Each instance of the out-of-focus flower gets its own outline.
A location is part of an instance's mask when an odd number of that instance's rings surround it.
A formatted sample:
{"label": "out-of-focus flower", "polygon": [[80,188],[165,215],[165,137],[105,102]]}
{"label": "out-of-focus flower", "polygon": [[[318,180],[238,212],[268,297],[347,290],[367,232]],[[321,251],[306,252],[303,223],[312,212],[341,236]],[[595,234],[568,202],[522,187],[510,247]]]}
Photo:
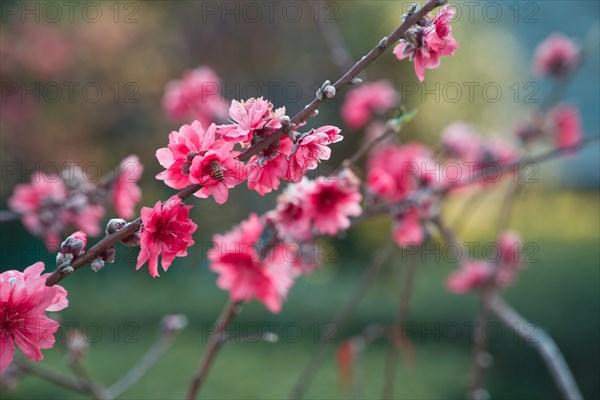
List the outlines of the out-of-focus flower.
{"label": "out-of-focus flower", "polygon": [[571,39],[560,33],[554,33],[539,44],[535,52],[533,63],[533,69],[535,74],[539,76],[550,77],[557,79],[563,78],[576,68],[580,61],[581,53],[579,46],[574,43]]}
{"label": "out-of-focus flower", "polygon": [[34,361],[44,359],[40,349],[52,348],[55,342],[54,334],[59,327],[59,323],[47,317],[46,312],[60,311],[68,306],[67,293],[63,287],[56,285],[49,287],[45,284],[47,274],[42,275],[45,266],[41,261],[27,268],[22,272],[14,270],[3,272],[0,277],[0,372],[4,371],[13,360],[15,346],[19,347],[27,357]]}
{"label": "out-of-focus flower", "polygon": [[476,260],[464,264],[461,269],[451,274],[446,283],[448,290],[455,293],[464,293],[475,290],[487,281],[490,277],[492,272],[491,267],[486,261]]}
{"label": "out-of-focus flower", "polygon": [[356,130],[361,128],[376,114],[380,115],[390,110],[397,102],[397,94],[390,82],[386,80],[366,83],[359,87],[348,92],[344,103],[341,108],[341,115],[348,127]]}
{"label": "out-of-focus flower", "polygon": [[420,221],[418,209],[414,208],[395,218],[393,237],[398,246],[405,248],[409,246],[413,246],[420,245],[425,239],[425,231]]}
{"label": "out-of-focus flower", "polygon": [[217,119],[221,119],[226,115],[227,107],[226,101],[221,95],[221,81],[215,72],[208,67],[199,67],[193,70],[185,72],[182,79],[172,81],[167,84],[163,100],[163,107],[170,118],[176,121],[181,121],[187,119],[197,120],[204,126],[208,126]]}
{"label": "out-of-focus flower", "polygon": [[21,215],[22,222],[31,233],[42,236],[46,243],[47,247],[53,250],[57,249],[59,242],[60,233],[63,227],[64,216],[56,215],[57,209],[60,213],[60,207],[65,201],[67,197],[67,189],[61,179],[57,176],[52,176],[46,175],[41,172],[36,172],[32,177],[30,184],[20,184],[15,187],[13,194],[8,201],[9,207],[15,212]]}
{"label": "out-of-focus flower", "polygon": [[578,109],[564,105],[560,105],[551,111],[551,115],[555,126],[554,133],[555,131],[554,142],[557,149],[568,149],[577,146],[581,141],[583,136],[581,128],[581,119]]}
{"label": "out-of-focus flower", "polygon": [[426,17],[421,23],[409,29],[393,51],[397,58],[401,60],[407,58],[411,61],[414,61],[414,68],[417,76],[421,82],[424,81],[425,68],[430,69],[437,68],[440,64],[441,56],[451,56],[458,48],[458,44],[452,35],[450,23],[457,10],[446,5],[432,21],[430,16]]}
{"label": "out-of-focus flower", "polygon": [[135,214],[135,206],[140,200],[142,195],[141,190],[136,184],[140,179],[143,172],[143,166],[140,162],[138,156],[132,155],[123,160],[120,164],[118,173],[113,191],[113,199],[114,207],[119,217],[126,219],[132,218]]}
{"label": "out-of-focus flower", "polygon": [[181,206],[182,201],[178,196],[174,196],[165,202],[164,207],[159,200],[153,208],[143,207],[141,212],[142,226],[140,233],[140,252],[138,256],[136,269],[140,269],[145,262],[149,261],[149,270],[152,277],[158,277],[158,255],[162,256],[161,264],[164,271],[167,271],[175,257],[182,257],[187,255],[186,248],[194,244],[192,233],[197,229],[197,225],[189,219],[189,212],[192,206]]}
{"label": "out-of-focus flower", "polygon": [[301,241],[309,239],[312,235],[311,226],[311,214],[308,212],[306,198],[313,190],[315,183],[305,177],[299,183],[288,185],[283,193],[277,199],[277,204],[276,208],[267,214],[268,221],[272,223],[277,230],[279,237],[285,240],[294,240]]}
{"label": "out-of-focus flower", "polygon": [[441,139],[444,151],[447,155],[453,158],[457,158],[469,162],[475,162],[480,159],[482,147],[482,139],[473,126],[459,121],[460,122],[455,122],[445,127],[441,134]]}
{"label": "out-of-focus flower", "polygon": [[523,246],[521,237],[516,232],[508,231],[502,233],[498,238],[497,243],[499,254],[499,259],[497,263],[497,267],[498,269],[496,279],[499,286],[506,286],[513,283],[517,275],[521,270],[523,266],[522,250]]}
{"label": "out-of-focus flower", "polygon": [[251,214],[249,218],[231,231],[222,235],[214,235],[213,240],[214,246],[208,253],[211,270],[219,274],[217,284],[221,289],[229,291],[230,297],[233,301],[248,301],[256,299],[262,302],[272,312],[276,313],[280,311],[282,302],[293,283],[295,276],[292,263],[286,255],[285,245],[278,245],[265,257],[261,257],[257,248],[258,241],[263,231],[263,225],[259,217],[255,214]]}

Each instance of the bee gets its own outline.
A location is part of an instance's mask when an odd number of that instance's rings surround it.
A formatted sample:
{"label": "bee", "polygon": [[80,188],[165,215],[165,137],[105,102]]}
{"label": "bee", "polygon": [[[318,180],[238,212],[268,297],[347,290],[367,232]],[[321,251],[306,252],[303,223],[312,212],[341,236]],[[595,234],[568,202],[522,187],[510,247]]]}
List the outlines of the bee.
{"label": "bee", "polygon": [[212,160],[209,165],[210,171],[210,176],[219,181],[223,181],[224,177],[224,173],[221,164],[218,160]]}

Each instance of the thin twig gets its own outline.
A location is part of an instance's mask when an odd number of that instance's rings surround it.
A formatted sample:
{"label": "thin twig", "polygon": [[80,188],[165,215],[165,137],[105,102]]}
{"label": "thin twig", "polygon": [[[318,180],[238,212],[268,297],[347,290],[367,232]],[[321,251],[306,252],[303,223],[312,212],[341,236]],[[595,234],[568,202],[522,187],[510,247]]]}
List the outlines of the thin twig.
{"label": "thin twig", "polygon": [[22,360],[16,357],[13,362],[20,368],[25,371],[60,386],[85,394],[91,395],[92,393],[89,386],[82,383],[79,379],[56,372],[38,363],[33,363]]}
{"label": "thin twig", "polygon": [[229,325],[233,320],[238,311],[239,304],[230,300],[226,304],[216,324],[216,329],[211,336],[206,350],[203,357],[200,362],[197,373],[194,375],[188,391],[187,399],[192,400],[196,398],[219,351],[223,344],[227,342],[224,333]]}
{"label": "thin twig", "polygon": [[407,320],[409,312],[412,295],[412,291],[414,284],[418,262],[418,257],[416,253],[410,256],[411,258],[406,271],[406,276],[402,287],[398,310],[391,336],[390,345],[387,355],[384,384],[382,399],[388,399],[393,398],[394,386],[398,353],[400,347],[398,341],[404,341],[405,337],[403,325]]}
{"label": "thin twig", "polygon": [[107,391],[112,399],[118,398],[125,392],[142,378],[147,372],[171,346],[179,329],[169,329],[164,326],[164,324],[158,339],[154,344],[144,355],[138,363],[118,381],[110,387]]}
{"label": "thin twig", "polygon": [[[346,302],[343,304],[334,318],[332,324],[339,331],[346,323],[358,305],[366,294],[377,277],[392,254],[395,246],[394,242],[388,238],[387,243],[378,251],[370,265],[365,268],[357,285]],[[322,361],[327,351],[331,345],[330,341],[323,340],[317,345],[297,382],[291,391],[289,397],[291,399],[298,399],[302,398],[315,376]]]}
{"label": "thin twig", "polygon": [[494,315],[497,316],[502,323],[534,348],[539,354],[543,360],[559,390],[563,399],[575,400],[584,399],[578,387],[573,375],[557,345],[547,333],[538,327],[531,334],[531,330],[526,328],[534,325],[522,316],[508,304],[500,296],[493,296],[490,302],[490,308]]}

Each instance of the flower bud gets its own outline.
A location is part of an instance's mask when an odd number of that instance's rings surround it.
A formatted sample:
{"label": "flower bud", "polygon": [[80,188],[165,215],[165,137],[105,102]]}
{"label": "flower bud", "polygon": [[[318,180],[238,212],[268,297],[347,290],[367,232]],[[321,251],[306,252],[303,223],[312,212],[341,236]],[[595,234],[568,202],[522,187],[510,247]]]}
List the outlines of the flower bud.
{"label": "flower bud", "polygon": [[114,218],[109,221],[106,228],[106,234],[110,235],[116,232],[121,229],[125,226],[127,222],[125,220],[118,218]]}
{"label": "flower bud", "polygon": [[165,331],[170,333],[179,331],[185,328],[188,324],[188,320],[186,316],[182,314],[170,314],[164,316],[161,321],[161,328]]}
{"label": "flower bud", "polygon": [[322,91],[326,98],[330,99],[334,98],[336,94],[336,90],[334,86],[330,85],[328,86],[326,86]]}
{"label": "flower bud", "polygon": [[73,258],[81,256],[85,251],[87,243],[87,235],[81,231],[77,231],[71,235],[66,239],[62,243],[60,249],[60,253],[67,254],[72,254]]}
{"label": "flower bud", "polygon": [[98,257],[98,258],[93,259],[91,263],[90,264],[91,269],[95,272],[98,272],[104,268],[105,264],[104,260],[102,258]]}

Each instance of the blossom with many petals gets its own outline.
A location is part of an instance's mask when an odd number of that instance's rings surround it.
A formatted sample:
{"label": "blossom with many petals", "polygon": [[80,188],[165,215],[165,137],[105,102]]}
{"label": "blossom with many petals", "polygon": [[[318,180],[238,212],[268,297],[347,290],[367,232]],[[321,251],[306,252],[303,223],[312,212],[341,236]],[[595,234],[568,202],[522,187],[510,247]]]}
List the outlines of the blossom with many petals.
{"label": "blossom with many petals", "polygon": [[382,114],[390,110],[397,102],[397,94],[390,82],[386,80],[366,83],[355,89],[349,91],[341,108],[341,115],[347,125],[352,129],[360,129],[372,118],[373,114]]}
{"label": "blossom with many petals", "polygon": [[289,166],[288,155],[292,147],[291,141],[287,136],[282,138],[252,157],[248,163],[248,188],[257,192],[261,195],[263,195],[279,188],[280,180],[288,175],[288,164]]}
{"label": "blossom with many petals", "polygon": [[119,217],[126,219],[132,218],[135,213],[135,205],[141,200],[141,190],[136,184],[140,180],[143,170],[143,166],[136,155],[131,155],[123,160],[120,164],[118,173],[113,191],[113,199],[114,207]]}
{"label": "blossom with many petals", "polygon": [[192,233],[197,229],[197,225],[189,217],[189,212],[192,206],[182,206],[182,200],[177,196],[173,196],[163,204],[159,201],[155,204],[154,208],[143,207],[141,211],[142,228],[139,234],[140,240],[140,252],[137,259],[136,269],[140,269],[142,265],[148,261],[150,274],[153,278],[159,276],[158,269],[158,255],[162,256],[161,264],[164,271],[167,271],[175,257],[182,257],[187,255],[186,248],[194,244]]}
{"label": "blossom with many petals", "polygon": [[342,131],[334,126],[323,126],[308,133],[301,136],[294,145],[289,156],[289,162],[288,179],[294,182],[299,182],[308,170],[314,170],[318,165],[321,160],[328,160],[331,154],[331,150],[327,145],[341,141],[344,138],[338,134]]}
{"label": "blossom with many petals", "polygon": [[560,79],[566,76],[574,70],[580,62],[581,56],[581,52],[579,46],[574,43],[571,39],[560,33],[554,33],[542,42],[536,49],[533,62],[533,70],[539,76],[546,76]]}
{"label": "blossom with many petals", "polygon": [[274,111],[272,103],[260,97],[259,99],[252,98],[246,101],[239,101],[233,100],[229,110],[229,116],[234,124],[220,125],[217,132],[221,134],[224,140],[235,142],[240,142],[246,144],[250,143],[256,133],[261,133],[263,136],[281,127],[279,120],[285,113],[285,106]]}
{"label": "blossom with many petals", "polygon": [[306,198],[306,207],[307,211],[312,218],[314,228],[317,232],[328,235],[336,235],[339,231],[346,230],[350,225],[349,217],[355,217],[360,215],[362,211],[360,203],[362,199],[358,185],[344,185],[336,179],[330,179],[321,177],[317,179],[313,188],[308,194]]}
{"label": "blossom with many petals", "polygon": [[216,119],[220,119],[225,116],[227,109],[227,105],[225,99],[220,95],[221,86],[221,82],[219,78],[213,70],[207,67],[199,67],[190,71],[186,71],[182,79],[170,81],[167,85],[163,99],[163,107],[170,118],[176,121],[181,121],[187,119],[197,120],[206,127]]}
{"label": "blossom with many petals", "polygon": [[169,186],[176,189],[182,189],[191,183],[204,185],[202,189],[196,192],[195,196],[205,198],[212,194],[218,204],[224,203],[228,196],[228,189],[233,187],[242,182],[246,177],[247,173],[245,166],[234,158],[238,154],[232,150],[234,144],[220,139],[216,140],[216,125],[212,123],[205,132],[198,120],[190,125],[183,125],[178,132],[172,132],[169,137],[169,147],[157,150],[156,155],[161,165],[167,169],[156,176],[156,178],[164,181]]}
{"label": "blossom with many petals", "polygon": [[441,56],[450,56],[458,49],[458,45],[452,34],[450,23],[456,12],[455,8],[445,6],[433,20],[429,19],[432,17],[426,17],[422,24],[408,30],[403,38],[393,51],[397,58],[401,60],[408,57],[410,61],[414,61],[414,68],[417,76],[422,83],[424,79],[425,68],[432,69],[439,67]]}
{"label": "blossom with many petals", "polygon": [[213,238],[213,247],[208,253],[211,270],[219,274],[217,285],[224,290],[228,290],[232,301],[248,301],[256,299],[264,303],[270,311],[276,313],[280,311],[282,302],[293,283],[295,276],[292,263],[286,255],[285,245],[279,245],[272,249],[267,257],[262,257],[257,248],[258,242],[263,232],[263,224],[257,214],[251,214],[249,218],[231,231],[222,235],[217,234]]}
{"label": "blossom with many petals", "polygon": [[315,183],[305,177],[299,183],[288,185],[282,194],[278,196],[276,208],[267,214],[268,221],[274,225],[280,238],[288,240],[302,241],[308,239],[312,236],[311,220],[312,216],[308,211],[306,205],[307,205],[306,198],[313,190]]}
{"label": "blossom with many petals", "polygon": [[45,284],[47,274],[42,275],[45,266],[41,261],[27,268],[22,272],[14,270],[7,271],[0,274],[0,372],[4,371],[13,360],[15,347],[19,347],[27,357],[34,361],[44,359],[40,349],[52,348],[55,342],[54,333],[59,329],[59,323],[47,317],[46,312],[60,311],[68,306],[67,293],[63,287],[56,285],[49,287]]}

